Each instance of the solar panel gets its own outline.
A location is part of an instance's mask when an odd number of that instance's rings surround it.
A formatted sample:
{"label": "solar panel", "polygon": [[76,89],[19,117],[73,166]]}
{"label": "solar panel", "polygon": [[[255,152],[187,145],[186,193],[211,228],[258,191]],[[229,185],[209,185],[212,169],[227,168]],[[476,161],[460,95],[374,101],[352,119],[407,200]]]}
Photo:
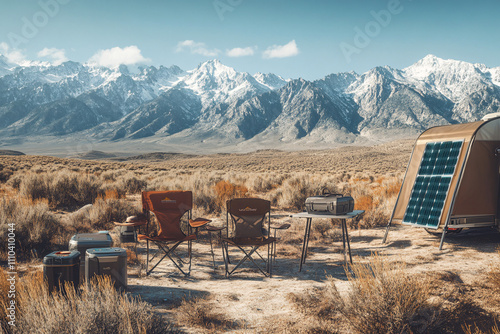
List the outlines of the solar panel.
{"label": "solar panel", "polygon": [[438,228],[445,202],[450,186],[452,177],[455,171],[461,149],[463,144],[463,140],[459,141],[451,141],[427,143],[424,152],[403,220],[403,223],[425,227]]}

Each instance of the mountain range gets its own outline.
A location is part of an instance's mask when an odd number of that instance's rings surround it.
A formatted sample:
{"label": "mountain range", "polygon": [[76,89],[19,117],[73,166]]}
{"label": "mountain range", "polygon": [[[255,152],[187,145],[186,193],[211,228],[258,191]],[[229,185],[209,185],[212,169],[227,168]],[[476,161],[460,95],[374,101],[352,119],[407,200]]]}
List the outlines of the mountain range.
{"label": "mountain range", "polygon": [[167,147],[173,151],[177,146],[188,151],[214,151],[237,147],[240,151],[261,148],[323,148],[346,144],[373,143],[414,136],[432,126],[475,121],[490,113],[500,111],[500,67],[490,69],[484,65],[444,59],[429,55],[407,68],[376,67],[363,74],[347,73],[330,74],[318,80],[285,79],[273,73],[251,75],[226,66],[217,60],[206,61],[193,70],[185,71],[176,66],[166,67],[143,66],[132,72],[125,66],[109,68],[69,61],[58,65],[39,63],[22,66],[11,63],[0,54],[0,148],[19,147],[33,143],[79,142],[90,139],[94,145],[107,144],[117,147],[132,144],[140,150]]}

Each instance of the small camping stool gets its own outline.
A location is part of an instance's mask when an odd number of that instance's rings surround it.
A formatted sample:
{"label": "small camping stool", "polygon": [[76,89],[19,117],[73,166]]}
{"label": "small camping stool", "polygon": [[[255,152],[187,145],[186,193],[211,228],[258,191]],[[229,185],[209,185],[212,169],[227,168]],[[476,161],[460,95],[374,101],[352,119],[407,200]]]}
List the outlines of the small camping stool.
{"label": "small camping stool", "polygon": [[[286,230],[290,228],[291,226],[292,225],[288,223],[285,223],[281,224],[272,224],[270,227],[271,230],[274,230],[273,236],[276,240],[276,234],[277,230]],[[276,243],[274,243],[273,245],[272,243],[272,248],[271,253],[274,257],[274,261],[276,261],[276,254],[277,252],[276,247]]]}

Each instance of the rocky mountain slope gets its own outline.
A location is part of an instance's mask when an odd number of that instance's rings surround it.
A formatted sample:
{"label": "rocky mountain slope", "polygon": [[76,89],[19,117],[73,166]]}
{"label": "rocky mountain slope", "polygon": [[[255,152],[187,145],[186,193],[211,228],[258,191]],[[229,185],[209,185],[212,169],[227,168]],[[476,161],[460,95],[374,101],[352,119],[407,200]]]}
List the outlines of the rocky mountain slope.
{"label": "rocky mountain slope", "polygon": [[46,137],[71,139],[90,138],[98,142],[142,141],[164,143],[180,143],[214,147],[251,144],[264,147],[290,147],[317,144],[321,146],[365,142],[376,142],[415,135],[431,126],[474,121],[489,113],[500,111],[500,67],[495,68],[453,60],[446,60],[430,55],[404,69],[377,67],[363,74],[347,73],[330,74],[319,80],[286,79],[274,74],[250,74],[236,71],[217,60],[210,60],[189,71],[185,71],[176,66],[144,67],[133,73],[124,65],[113,69],[68,61],[56,67],[46,63],[32,63],[28,66],[16,66],[0,55],[0,139],[4,142],[28,142],[36,136],[38,142]]}

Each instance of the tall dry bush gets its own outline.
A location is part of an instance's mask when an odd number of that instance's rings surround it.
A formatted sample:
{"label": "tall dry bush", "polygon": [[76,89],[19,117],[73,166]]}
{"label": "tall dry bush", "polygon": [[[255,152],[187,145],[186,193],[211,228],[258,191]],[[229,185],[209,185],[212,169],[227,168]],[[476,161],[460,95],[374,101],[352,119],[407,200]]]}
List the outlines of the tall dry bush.
{"label": "tall dry bush", "polygon": [[51,173],[31,173],[24,176],[20,184],[20,194],[32,200],[42,199],[44,198],[48,200],[50,206],[54,208],[71,208],[92,203],[98,196],[103,194],[103,191],[100,189],[101,183],[97,177],[93,175],[70,172],[65,170]]}
{"label": "tall dry bush", "polygon": [[437,288],[443,285],[443,281],[438,283],[428,275],[409,274],[403,262],[389,262],[381,256],[373,255],[367,263],[355,263],[346,272],[349,283],[349,289],[341,294],[330,276],[325,288],[297,295],[292,293],[290,299],[302,314],[322,321],[324,331],[333,326],[338,328],[348,326],[349,332],[360,333],[388,334],[405,333],[494,333],[497,328],[495,315],[486,311],[464,295],[458,293],[448,298]]}
{"label": "tall dry bush", "polygon": [[280,190],[277,202],[278,206],[284,209],[303,210],[304,208],[306,198],[323,193],[323,188],[334,193],[338,191],[338,185],[335,178],[325,178],[321,176],[313,176],[305,174],[298,174],[283,181],[282,185],[278,189]]}
{"label": "tall dry bush", "polygon": [[144,180],[138,177],[132,173],[129,173],[117,179],[117,187],[118,189],[122,189],[126,192],[130,194],[140,193],[141,191],[146,189],[148,185],[146,180]]}
{"label": "tall dry bush", "polygon": [[355,201],[355,210],[364,210],[365,212],[361,219],[348,221],[351,227],[364,228],[371,228],[377,226],[385,226],[390,218],[401,185],[401,181],[400,177],[388,177],[382,176],[377,178],[372,176],[363,178],[352,178],[349,182],[350,192]]}
{"label": "tall dry bush", "polygon": [[234,329],[238,329],[241,325],[237,322],[228,318],[224,313],[216,311],[213,306],[213,298],[209,296],[204,298],[199,298],[191,300],[183,300],[181,304],[176,311],[176,315],[177,321],[185,326],[194,327],[208,330],[211,333],[219,333]]}
{"label": "tall dry bush", "polygon": [[110,192],[106,197],[98,197],[93,204],[82,208],[79,210],[70,214],[66,219],[67,224],[77,233],[81,233],[90,232],[98,230],[107,230],[113,228],[114,226],[113,222],[123,222],[129,216],[138,214],[141,211],[139,207],[132,204],[124,199],[119,198],[116,193]]}
{"label": "tall dry bush", "polygon": [[18,307],[15,333],[39,333],[43,334],[56,333],[130,333],[173,333],[177,332],[172,325],[168,323],[159,315],[154,312],[151,305],[139,299],[130,297],[114,289],[112,281],[108,278],[94,280],[90,286],[84,285],[81,292],[77,293],[71,285],[67,285],[63,292],[57,292],[49,293],[47,284],[43,280],[41,271],[27,275],[21,279],[17,286],[17,303]]}
{"label": "tall dry bush", "polygon": [[9,299],[10,283],[6,280],[9,278],[5,271],[0,267],[0,333],[6,332],[8,328],[7,324],[9,320],[8,321],[7,314],[8,314],[6,309],[9,305]]}
{"label": "tall dry bush", "polygon": [[[352,266],[352,272],[346,271],[350,284],[350,290],[346,296],[342,297],[331,278],[329,282],[329,292],[339,311],[351,325],[357,333],[378,333],[382,334],[397,333],[412,333],[412,325],[420,315],[436,308],[436,306],[429,304],[432,290],[430,280],[406,273],[404,264],[398,263],[389,263],[376,254],[370,260],[368,264],[356,264]],[[434,325],[431,320],[429,327]]]}
{"label": "tall dry bush", "polygon": [[7,240],[9,224],[14,224],[15,228],[15,235],[16,253],[19,258],[26,258],[32,255],[44,255],[52,246],[58,237],[62,229],[60,222],[52,212],[50,212],[48,202],[45,200],[32,201],[16,197],[10,197],[0,199],[0,240]]}
{"label": "tall dry bush", "polygon": [[220,213],[224,207],[225,209],[226,201],[233,198],[246,197],[248,192],[247,188],[243,186],[234,184],[224,180],[218,182],[215,186],[216,198],[216,210]]}
{"label": "tall dry bush", "polygon": [[290,298],[301,313],[319,319],[328,327],[349,326],[350,332],[359,333],[387,334],[414,333],[433,333],[438,328],[443,319],[436,316],[442,304],[434,304],[430,302],[432,294],[432,284],[428,278],[408,274],[403,264],[399,263],[390,263],[375,254],[366,264],[356,263],[346,272],[349,282],[349,290],[341,295],[335,284],[333,278],[329,277],[325,288],[315,291],[299,295],[292,294]]}

